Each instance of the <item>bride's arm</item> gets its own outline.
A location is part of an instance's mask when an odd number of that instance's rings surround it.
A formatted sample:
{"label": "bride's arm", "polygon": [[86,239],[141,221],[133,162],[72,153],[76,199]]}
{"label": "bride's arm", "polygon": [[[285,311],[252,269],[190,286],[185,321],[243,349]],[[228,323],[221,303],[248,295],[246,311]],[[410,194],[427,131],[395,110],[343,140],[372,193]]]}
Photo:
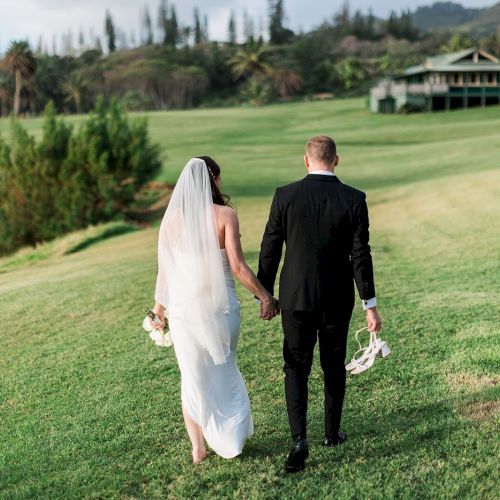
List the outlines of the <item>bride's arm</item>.
{"label": "bride's arm", "polygon": [[276,302],[270,293],[266,290],[246,263],[241,245],[239,229],[239,222],[236,212],[230,208],[226,208],[221,214],[223,221],[225,233],[225,246],[231,268],[234,275],[245,287],[261,300],[265,309],[272,310],[276,308]]}

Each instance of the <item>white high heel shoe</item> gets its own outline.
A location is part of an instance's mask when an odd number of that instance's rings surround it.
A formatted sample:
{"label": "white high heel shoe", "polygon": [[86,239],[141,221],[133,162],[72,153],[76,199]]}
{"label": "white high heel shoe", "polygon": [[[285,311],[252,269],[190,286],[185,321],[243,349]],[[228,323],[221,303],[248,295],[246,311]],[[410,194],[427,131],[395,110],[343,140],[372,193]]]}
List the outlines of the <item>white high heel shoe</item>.
{"label": "white high heel shoe", "polygon": [[[377,356],[384,358],[390,355],[391,351],[387,343],[377,338],[376,332],[370,332],[370,339],[368,347],[363,348],[357,336],[362,332],[369,329],[365,327],[356,332],[355,337],[360,348],[355,353],[350,363],[346,364],[346,370],[353,374],[358,374],[363,372],[372,367]],[[360,355],[356,357],[359,353]]]}

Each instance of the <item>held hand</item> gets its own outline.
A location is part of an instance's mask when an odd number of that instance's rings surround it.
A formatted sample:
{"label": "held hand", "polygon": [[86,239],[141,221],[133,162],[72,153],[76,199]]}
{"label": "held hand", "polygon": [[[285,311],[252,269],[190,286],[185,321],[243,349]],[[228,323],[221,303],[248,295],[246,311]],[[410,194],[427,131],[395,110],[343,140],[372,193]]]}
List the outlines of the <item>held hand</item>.
{"label": "held hand", "polygon": [[377,312],[376,307],[373,307],[366,310],[367,325],[368,331],[373,332],[379,332],[381,328],[382,324],[382,321],[380,317]]}
{"label": "held hand", "polygon": [[278,305],[278,301],[273,297],[269,297],[268,299],[261,301],[260,306],[260,318],[264,320],[271,320],[280,313]]}

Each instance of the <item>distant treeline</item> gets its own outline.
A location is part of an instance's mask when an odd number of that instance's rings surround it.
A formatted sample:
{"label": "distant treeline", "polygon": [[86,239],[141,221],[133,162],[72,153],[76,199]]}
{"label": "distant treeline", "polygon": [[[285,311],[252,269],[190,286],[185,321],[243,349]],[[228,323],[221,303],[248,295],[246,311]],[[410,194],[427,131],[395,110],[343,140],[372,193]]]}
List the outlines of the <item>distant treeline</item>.
{"label": "distant treeline", "polygon": [[286,26],[284,0],[270,0],[266,30],[245,12],[239,22],[233,11],[228,22],[226,41],[210,41],[208,29],[210,18],[194,8],[192,25],[180,25],[174,4],[161,0],[156,17],[152,16],[147,7],[143,9],[139,36],[125,34],[115,22],[110,11],[105,11],[105,36],[103,40],[94,35],[86,37],[81,31],[75,39],[70,31],[63,36],[60,51],[55,40],[51,51],[42,38],[34,50],[26,41],[14,41],[3,56],[0,65],[0,116],[11,114],[35,115],[40,113],[49,101],[53,102],[58,113],[86,112],[94,107],[97,97],[117,97],[127,110],[153,110],[202,106],[219,106],[246,103],[258,105],[271,101],[301,98],[318,94],[323,96],[361,94],[379,77],[402,70],[406,66],[419,63],[428,55],[479,46],[496,54],[500,54],[500,35],[491,35],[476,41],[466,34],[420,32],[413,24],[410,12],[391,13],[387,20],[378,19],[371,13],[351,12],[347,3],[331,18],[307,33],[295,33]]}

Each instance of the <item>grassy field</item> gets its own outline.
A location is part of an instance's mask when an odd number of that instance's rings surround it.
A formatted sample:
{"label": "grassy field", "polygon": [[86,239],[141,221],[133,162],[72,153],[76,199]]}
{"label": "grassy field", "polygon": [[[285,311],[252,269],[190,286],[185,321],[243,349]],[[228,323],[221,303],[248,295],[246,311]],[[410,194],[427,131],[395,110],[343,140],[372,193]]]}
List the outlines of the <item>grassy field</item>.
{"label": "grassy field", "polygon": [[[260,241],[274,187],[304,176],[301,157],[306,138],[320,132],[336,137],[341,160],[337,173],[342,181],[367,191],[379,308],[384,321],[383,336],[394,354],[363,375],[349,378],[342,428],[350,434],[348,442],[337,449],[327,450],[318,445],[322,435],[322,375],[316,359],[311,378],[309,424],[311,455],[304,473],[288,477],[282,471],[290,439],[284,403],[280,322],[260,322],[251,296],[239,286],[243,314],[238,363],[248,386],[256,431],[241,457],[228,462],[212,453],[201,466],[193,467],[180,409],[179,375],[173,351],[156,348],[141,329],[144,305],[152,306],[156,265],[156,227],[107,238],[74,253],[54,252],[45,259],[13,259],[0,275],[0,498],[150,498],[179,497],[312,498],[498,498],[500,325],[499,276],[500,108],[493,108],[409,116],[369,115],[362,100],[294,104],[252,109],[231,109],[159,113],[148,115],[152,134],[164,149],[164,169],[158,179],[173,182],[189,156],[212,154],[223,166],[222,182],[239,210],[243,243],[248,260],[255,269]],[[363,314],[357,305],[351,331],[363,326]],[[38,135],[41,121],[31,119],[25,125]],[[0,134],[7,131],[9,122],[0,120]],[[356,349],[351,337],[348,356]]]}

